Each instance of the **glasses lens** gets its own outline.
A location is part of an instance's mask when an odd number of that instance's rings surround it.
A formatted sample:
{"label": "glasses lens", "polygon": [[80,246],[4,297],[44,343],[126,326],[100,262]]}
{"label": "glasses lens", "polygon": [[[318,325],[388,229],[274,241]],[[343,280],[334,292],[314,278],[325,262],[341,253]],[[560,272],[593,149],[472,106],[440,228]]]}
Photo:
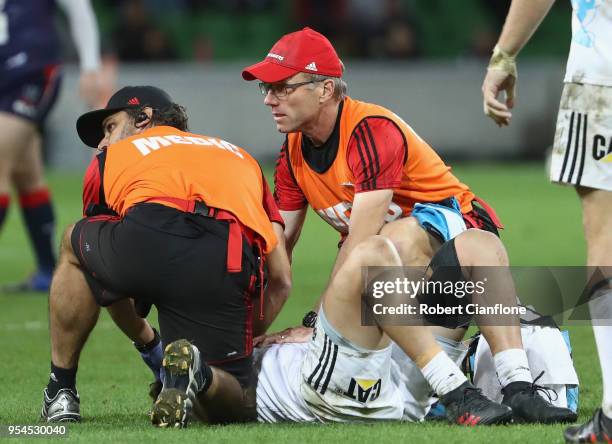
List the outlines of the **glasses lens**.
{"label": "glasses lens", "polygon": [[259,88],[262,95],[267,95],[267,94],[269,90],[269,85],[264,83],[259,83]]}

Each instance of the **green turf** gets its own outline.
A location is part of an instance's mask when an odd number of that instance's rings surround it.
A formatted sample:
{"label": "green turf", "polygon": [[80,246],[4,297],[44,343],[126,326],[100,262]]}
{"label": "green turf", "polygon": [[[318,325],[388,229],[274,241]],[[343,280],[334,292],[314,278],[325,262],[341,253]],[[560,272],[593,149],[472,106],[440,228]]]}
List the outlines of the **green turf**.
{"label": "green turf", "polygon": [[[83,424],[69,426],[69,440],[87,442],[239,442],[244,443],[297,442],[428,442],[560,442],[562,426],[516,426],[470,429],[437,424],[399,424],[310,426],[306,425],[254,425],[215,427],[196,426],[185,430],[156,430],[148,424],[146,414],[149,404],[146,396],[150,374],[129,342],[113,325],[108,316],[103,313],[83,352],[78,377],[78,386],[82,400]],[[456,167],[455,173],[495,207],[508,228],[502,235],[514,265],[583,265],[585,252],[581,237],[579,204],[572,189],[549,185],[541,164],[475,164]],[[47,305],[45,295],[0,296],[0,349],[2,353],[0,368],[0,424],[34,424],[38,417],[43,389],[47,380],[50,361],[47,326]],[[279,328],[296,324],[324,287],[334,258],[337,236],[316,215],[310,214],[294,256],[294,290],[289,302],[274,327]],[[576,364],[581,380],[581,421],[590,416],[601,400],[601,380],[590,327],[575,327],[571,329]],[[25,276],[32,268],[32,257],[17,213],[14,206],[0,237],[0,282],[13,281]],[[79,175],[54,173],[49,176],[54,193],[60,228],[79,218],[80,212],[80,179]]]}

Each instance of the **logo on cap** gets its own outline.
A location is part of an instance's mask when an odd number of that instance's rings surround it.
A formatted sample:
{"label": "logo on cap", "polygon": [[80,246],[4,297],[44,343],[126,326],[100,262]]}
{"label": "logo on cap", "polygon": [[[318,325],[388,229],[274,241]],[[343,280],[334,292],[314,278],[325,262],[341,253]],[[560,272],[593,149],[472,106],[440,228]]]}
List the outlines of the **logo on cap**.
{"label": "logo on cap", "polygon": [[136,97],[132,97],[134,98],[129,99],[127,103],[129,105],[139,105],[140,103],[139,99]]}
{"label": "logo on cap", "polygon": [[279,55],[271,52],[266,56],[269,57],[274,58],[280,61],[283,61],[284,59],[285,58],[281,55]]}
{"label": "logo on cap", "polygon": [[315,63],[314,61],[305,66],[305,69],[317,72],[317,68]]}

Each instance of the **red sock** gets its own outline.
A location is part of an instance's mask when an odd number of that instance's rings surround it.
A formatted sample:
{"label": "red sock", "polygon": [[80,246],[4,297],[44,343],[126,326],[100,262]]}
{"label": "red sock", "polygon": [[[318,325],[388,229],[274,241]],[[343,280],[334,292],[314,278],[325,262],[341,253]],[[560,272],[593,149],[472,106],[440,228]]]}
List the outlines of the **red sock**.
{"label": "red sock", "polygon": [[7,213],[10,202],[10,195],[8,194],[0,194],[0,227],[2,227],[4,221]]}

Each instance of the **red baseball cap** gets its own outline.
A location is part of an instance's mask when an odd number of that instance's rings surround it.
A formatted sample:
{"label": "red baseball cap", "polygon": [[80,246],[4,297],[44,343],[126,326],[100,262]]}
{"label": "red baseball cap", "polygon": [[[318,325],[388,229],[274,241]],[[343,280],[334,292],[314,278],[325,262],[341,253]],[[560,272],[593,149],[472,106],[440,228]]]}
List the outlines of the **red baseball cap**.
{"label": "red baseball cap", "polygon": [[246,68],[242,72],[242,76],[245,80],[250,81],[257,79],[267,83],[273,83],[281,81],[301,72],[336,77],[341,77],[343,72],[342,64],[335,50],[330,42],[326,37],[310,28],[306,27],[299,31],[284,35],[271,49],[264,60]]}

